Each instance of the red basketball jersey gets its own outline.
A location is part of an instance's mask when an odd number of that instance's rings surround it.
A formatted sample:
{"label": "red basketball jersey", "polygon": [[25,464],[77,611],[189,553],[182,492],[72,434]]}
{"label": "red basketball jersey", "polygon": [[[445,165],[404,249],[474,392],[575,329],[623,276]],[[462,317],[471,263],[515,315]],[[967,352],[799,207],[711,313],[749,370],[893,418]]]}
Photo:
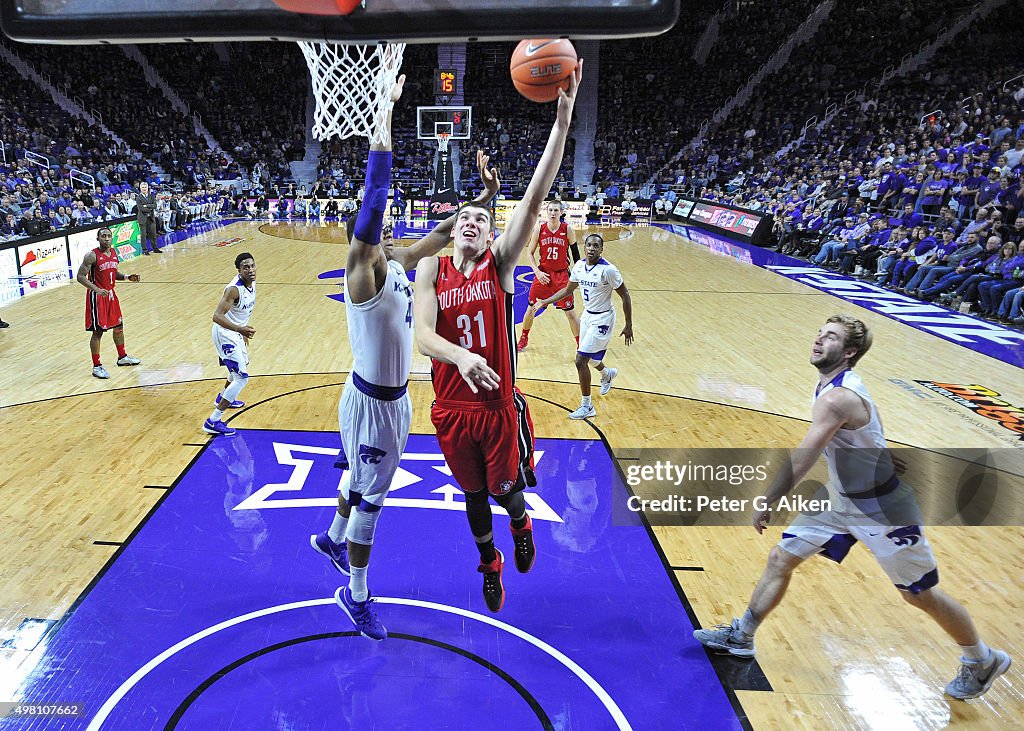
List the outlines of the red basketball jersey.
{"label": "red basketball jersey", "polygon": [[539,237],[539,264],[541,271],[549,274],[554,272],[567,271],[570,265],[569,250],[569,244],[567,232],[567,224],[562,221],[553,232],[549,229],[546,221],[541,223]]}
{"label": "red basketball jersey", "polygon": [[98,247],[92,251],[96,254],[96,262],[92,267],[89,276],[90,280],[102,289],[111,290],[115,288],[116,275],[118,266],[118,257],[113,247],[106,252],[104,252]]}
{"label": "red basketball jersey", "polygon": [[481,389],[475,395],[461,376],[456,366],[434,360],[432,364],[434,389],[438,403],[455,401],[468,402],[498,401],[512,398],[516,367],[512,296],[502,290],[493,252],[489,248],[467,277],[456,268],[451,256],[440,257],[436,282],[438,308],[436,332],[442,337],[485,358],[486,362],[500,377],[500,388],[491,391]]}

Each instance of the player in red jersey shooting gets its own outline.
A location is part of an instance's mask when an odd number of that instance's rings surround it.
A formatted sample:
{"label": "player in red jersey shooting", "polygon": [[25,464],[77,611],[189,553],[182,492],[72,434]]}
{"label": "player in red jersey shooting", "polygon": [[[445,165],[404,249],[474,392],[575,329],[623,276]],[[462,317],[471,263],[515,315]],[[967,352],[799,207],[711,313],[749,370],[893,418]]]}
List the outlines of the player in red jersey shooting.
{"label": "player in red jersey shooting", "polygon": [[420,352],[432,358],[435,399],[431,414],[439,443],[452,473],[466,495],[466,514],[479,552],[485,602],[492,612],[499,611],[504,604],[503,555],[494,546],[489,495],[510,514],[517,571],[527,573],[534,565],[535,553],[532,526],[521,489],[534,480],[531,465],[533,449],[532,425],[524,396],[515,388],[516,356],[512,305],[515,266],[534,233],[541,208],[560,166],[582,71],[582,60],[575,69],[568,92],[560,91],[555,122],[537,168],[521,202],[514,211],[503,234],[495,240],[494,219],[488,208],[470,204],[460,207],[454,227],[455,254],[447,257],[431,257],[420,261],[415,282],[415,331]]}

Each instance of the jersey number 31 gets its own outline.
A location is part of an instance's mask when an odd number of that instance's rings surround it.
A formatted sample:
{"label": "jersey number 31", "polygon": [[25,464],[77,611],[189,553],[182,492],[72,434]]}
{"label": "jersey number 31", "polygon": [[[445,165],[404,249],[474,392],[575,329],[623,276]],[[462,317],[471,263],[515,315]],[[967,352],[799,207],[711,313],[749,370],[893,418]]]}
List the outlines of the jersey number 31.
{"label": "jersey number 31", "polygon": [[473,324],[476,323],[479,334],[479,348],[486,348],[487,344],[486,333],[484,323],[484,315],[482,311],[478,311],[476,315],[472,318],[464,314],[458,316],[456,320],[456,326],[463,331],[459,341],[460,346],[466,349],[471,349],[474,347]]}

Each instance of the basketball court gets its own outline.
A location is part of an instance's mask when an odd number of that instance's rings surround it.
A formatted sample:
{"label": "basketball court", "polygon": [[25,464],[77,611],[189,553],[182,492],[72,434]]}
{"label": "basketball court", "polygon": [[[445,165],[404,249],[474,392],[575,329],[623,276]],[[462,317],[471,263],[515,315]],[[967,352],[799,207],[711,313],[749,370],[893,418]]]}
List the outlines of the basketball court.
{"label": "basketball court", "polygon": [[[632,295],[635,344],[614,340],[607,359],[620,373],[610,394],[593,398],[598,416],[583,422],[566,418],[579,402],[572,341],[563,318],[552,310],[539,315],[517,370],[536,425],[537,486],[526,493],[539,555],[529,575],[505,571],[506,606],[494,615],[484,605],[462,496],[433,436],[429,360],[413,355],[413,430],[380,521],[369,580],[391,637],[377,644],[359,636],[332,597],[342,578],[308,543],[330,520],[339,492],[337,404],[352,361],[342,301],[348,243],[343,222],[222,221],[194,226],[164,242],[165,255],[123,262],[120,271],[143,279],[118,286],[128,350],[142,365],[112,370],[108,381],[90,378],[81,286],[73,284],[23,297],[32,282],[12,282],[1,314],[14,326],[0,335],[0,418],[4,425],[0,639],[0,699],[63,707],[67,716],[0,717],[0,729],[353,729],[451,728],[539,729],[1015,728],[1024,711],[1017,665],[982,698],[965,704],[941,694],[957,668],[957,649],[940,629],[903,602],[869,554],[856,549],[841,566],[815,559],[801,567],[784,602],[759,631],[756,661],[710,657],[691,632],[740,615],[782,526],[760,536],[747,525],[674,524],[627,508],[634,490],[625,477],[647,450],[793,448],[807,431],[816,373],[808,361],[813,338],[826,318],[839,311],[861,318],[874,331],[874,346],[857,367],[879,407],[892,446],[912,448],[938,465],[913,481],[924,503],[962,487],[949,475],[968,450],[1004,477],[995,496],[978,489],[957,492],[958,507],[982,518],[928,526],[945,589],[968,607],[987,643],[1024,658],[1022,531],[1017,505],[1024,392],[1024,333],[970,318],[933,312],[914,301],[691,226],[631,225],[616,219],[579,228],[605,236],[604,256],[619,267]],[[235,437],[209,437],[201,428],[224,381],[209,339],[211,315],[242,251],[255,256],[259,294],[245,407],[229,414]],[[420,117],[420,137],[461,132],[443,114]],[[516,323],[522,322],[532,273],[524,258],[517,270]],[[409,243],[430,229],[426,220],[404,220],[395,234]],[[496,547],[511,550],[507,516],[495,507]],[[589,38],[611,35],[609,15],[591,28]],[[356,27],[373,37],[375,17],[367,15]],[[113,345],[104,338],[103,359],[112,363]]]}
{"label": "basketball court", "polygon": [[[856,551],[840,569],[823,560],[803,566],[787,600],[760,634],[757,662],[711,661],[689,633],[740,612],[778,530],[763,538],[744,527],[650,527],[621,509],[628,494],[621,473],[638,447],[692,448],[791,445],[807,428],[810,341],[820,322],[837,310],[859,314],[876,331],[876,345],[860,366],[895,443],[941,451],[952,446],[1010,450],[1016,435],[938,395],[928,399],[904,385],[918,381],[987,385],[1010,403],[1024,403],[1017,367],[877,314],[745,260],[738,245],[719,251],[659,227],[604,227],[607,258],[619,265],[633,295],[637,343],[610,352],[621,374],[590,424],[565,418],[578,402],[571,341],[562,318],[543,313],[520,360],[521,382],[537,423],[539,484],[527,501],[538,528],[538,565],[530,575],[506,575],[507,607],[493,616],[483,606],[459,491],[452,484],[426,416],[432,394],[425,360],[416,356],[413,433],[382,520],[371,578],[394,639],[379,645],[357,637],[331,598],[339,577],[307,541],[330,517],[338,490],[336,408],[349,356],[339,285],[347,247],[339,225],[242,223],[202,231],[169,246],[163,261],[133,260],[123,270],[143,274],[142,284],[120,286],[129,349],[144,361],[102,383],[89,377],[85,334],[79,331],[82,293],[70,286],[20,300],[3,311],[16,326],[5,333],[2,389],[6,429],[5,530],[4,692],[13,697],[86,704],[83,719],[0,721],[11,728],[360,727],[368,717],[383,727],[465,727],[501,716],[510,728],[768,728],[802,726],[876,727],[895,714],[907,727],[928,728],[941,719],[987,729],[1016,717],[1021,709],[1013,673],[981,700],[966,704],[942,698],[941,689],[956,665],[946,639],[901,602],[870,557]],[[1012,609],[1021,601],[1012,549],[1022,541],[1019,527],[930,528],[946,589],[963,599],[991,642],[1014,653],[1022,634]],[[258,261],[259,303],[248,406],[231,417],[237,437],[208,439],[199,429],[222,380],[207,343],[210,312],[242,246]],[[61,334],[39,342],[28,321]],[[516,310],[521,320],[528,283],[522,280]]]}

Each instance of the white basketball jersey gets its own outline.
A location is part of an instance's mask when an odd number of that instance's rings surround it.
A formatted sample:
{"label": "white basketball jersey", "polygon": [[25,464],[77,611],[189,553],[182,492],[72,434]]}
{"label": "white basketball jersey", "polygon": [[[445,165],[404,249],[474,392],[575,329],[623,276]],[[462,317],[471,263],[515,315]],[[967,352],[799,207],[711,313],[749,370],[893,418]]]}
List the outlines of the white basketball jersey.
{"label": "white basketball jersey", "polygon": [[834,388],[847,388],[859,396],[869,408],[870,421],[859,429],[840,428],[825,448],[825,456],[831,483],[843,494],[854,494],[872,490],[890,480],[895,473],[876,408],[859,375],[851,370],[846,370],[820,389],[815,396],[815,400]]}
{"label": "white basketball jersey", "polygon": [[354,371],[367,381],[380,386],[399,387],[407,383],[411,368],[413,337],[413,287],[401,265],[394,261],[388,261],[387,275],[382,288],[372,299],[356,305],[346,296],[346,311],[350,344],[354,357]]}
{"label": "white basketball jersey", "polygon": [[593,266],[589,265],[585,258],[576,262],[571,271],[570,281],[578,283],[582,294],[584,306],[587,311],[594,313],[601,313],[612,309],[612,292],[623,284],[623,279],[615,266],[602,258]]}
{"label": "white basketball jersey", "polygon": [[255,303],[255,283],[254,281],[251,289],[246,287],[242,282],[240,278],[236,278],[235,280],[229,283],[225,289],[232,286],[236,288],[238,292],[238,302],[230,308],[226,314],[226,318],[232,323],[238,326],[243,326],[247,325],[251,316]]}

